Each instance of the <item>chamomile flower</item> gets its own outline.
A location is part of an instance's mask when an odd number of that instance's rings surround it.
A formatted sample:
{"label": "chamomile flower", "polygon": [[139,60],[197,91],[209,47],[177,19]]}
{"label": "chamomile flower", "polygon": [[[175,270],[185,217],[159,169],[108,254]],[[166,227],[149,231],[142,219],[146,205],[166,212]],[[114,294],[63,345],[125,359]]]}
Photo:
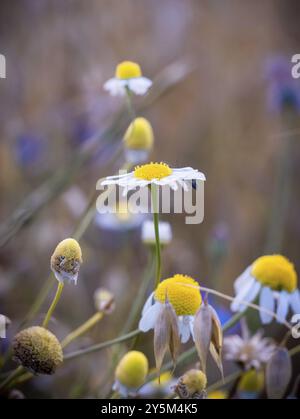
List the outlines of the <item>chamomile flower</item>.
{"label": "chamomile flower", "polygon": [[126,398],[130,393],[136,393],[140,387],[144,384],[148,373],[148,361],[146,357],[142,352],[138,351],[130,351],[124,355],[117,366],[115,373],[115,382],[113,386],[113,389]]}
{"label": "chamomile flower", "polygon": [[[147,220],[143,222],[142,227],[142,234],[141,232],[142,240],[143,242],[148,245],[155,245],[156,241],[155,236],[155,231],[154,222],[150,220]],[[172,231],[170,223],[161,221],[160,223],[159,221],[159,233],[160,243],[162,246],[166,245],[170,243],[172,239]]]}
{"label": "chamomile flower", "polygon": [[127,129],[124,136],[123,141],[125,153],[126,160],[133,165],[140,164],[148,160],[149,154],[153,146],[154,138],[152,126],[148,120],[142,117],[138,117],[133,120]]}
{"label": "chamomile flower", "polygon": [[128,92],[126,91],[132,92],[137,95],[144,95],[148,91],[152,84],[151,80],[143,76],[140,66],[136,63],[131,61],[124,61],[117,65],[115,72],[115,77],[110,79],[105,83],[103,87],[107,91],[113,96],[123,96]]}
{"label": "chamomile flower", "polygon": [[[267,255],[258,258],[237,278],[234,285],[236,296],[231,306],[232,311],[245,311],[246,305],[242,302],[252,302],[259,297],[259,306],[270,312],[276,311],[279,321],[284,323],[290,307],[296,313],[300,313],[300,293],[297,287],[297,274],[293,264],[285,257],[281,255]],[[260,311],[261,322],[265,324],[272,322],[272,316],[265,311]]]}
{"label": "chamomile flower", "polygon": [[76,240],[71,238],[67,238],[59,243],[55,249],[51,257],[51,269],[55,275],[57,280],[62,283],[66,280],[72,282],[76,285],[81,264],[82,264],[82,254],[81,249],[79,244]]}
{"label": "chamomile flower", "polygon": [[140,166],[135,167],[134,171],[132,172],[114,176],[107,177],[102,183],[102,185],[118,185],[124,188],[124,192],[135,189],[139,187],[143,187],[154,184],[160,186],[168,186],[174,190],[178,190],[178,185],[184,188],[184,190],[188,190],[189,183],[195,180],[205,181],[205,175],[197,170],[190,167],[180,168],[171,168],[165,163],[155,163],[151,162]]}
{"label": "chamomile flower", "polygon": [[139,329],[144,332],[146,332],[154,328],[159,316],[166,301],[168,301],[172,306],[177,317],[178,327],[181,342],[185,344],[193,333],[193,327],[194,317],[202,302],[202,299],[199,288],[199,284],[195,280],[188,276],[177,274],[172,277],[164,280],[159,284],[154,293],[150,295],[144,306],[141,319],[139,323]]}

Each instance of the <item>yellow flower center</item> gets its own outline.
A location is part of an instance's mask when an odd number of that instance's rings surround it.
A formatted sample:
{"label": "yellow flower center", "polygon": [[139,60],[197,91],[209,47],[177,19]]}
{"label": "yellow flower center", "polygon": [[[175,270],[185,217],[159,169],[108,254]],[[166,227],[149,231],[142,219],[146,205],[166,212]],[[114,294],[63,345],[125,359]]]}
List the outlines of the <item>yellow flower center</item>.
{"label": "yellow flower center", "polygon": [[149,163],[141,166],[137,166],[134,171],[134,175],[136,178],[150,181],[155,179],[159,180],[168,176],[172,174],[172,170],[167,164],[163,163]]}
{"label": "yellow flower center", "polygon": [[243,374],[240,380],[238,385],[238,389],[241,391],[248,392],[260,392],[263,390],[265,381],[264,373],[263,371],[249,370]]}
{"label": "yellow flower center", "polygon": [[148,361],[146,357],[142,352],[136,351],[130,351],[121,359],[116,369],[115,375],[117,380],[122,384],[128,388],[137,388],[144,384],[146,377],[148,373]]}
{"label": "yellow flower center", "polygon": [[253,263],[251,272],[254,277],[265,286],[269,287],[276,291],[280,291],[284,290],[291,293],[296,289],[297,285],[297,274],[295,270],[294,265],[285,257],[281,255],[267,255],[259,258]]}
{"label": "yellow flower center", "polygon": [[178,316],[183,315],[194,315],[200,307],[202,300],[199,288],[199,284],[195,280],[190,277],[176,273],[173,277],[166,279],[159,284],[155,292],[155,299],[160,302],[164,303],[166,299],[171,303],[175,311]]}
{"label": "yellow flower center", "polygon": [[116,78],[121,79],[126,79],[137,78],[142,76],[141,68],[140,67],[137,63],[129,61],[124,61],[119,64],[116,68],[115,74]]}
{"label": "yellow flower center", "polygon": [[124,136],[125,145],[128,149],[149,150],[151,149],[154,141],[153,135],[153,131],[151,125],[148,120],[142,117],[138,117],[130,124]]}

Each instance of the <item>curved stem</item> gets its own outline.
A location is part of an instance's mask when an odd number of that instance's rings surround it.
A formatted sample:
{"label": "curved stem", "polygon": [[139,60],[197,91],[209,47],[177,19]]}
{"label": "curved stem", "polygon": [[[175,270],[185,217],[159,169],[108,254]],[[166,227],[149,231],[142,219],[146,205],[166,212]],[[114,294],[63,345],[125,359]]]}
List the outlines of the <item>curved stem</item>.
{"label": "curved stem", "polygon": [[93,316],[80,326],[69,334],[62,340],[61,345],[63,349],[67,346],[73,341],[77,338],[85,333],[90,329],[102,319],[104,315],[103,312],[98,312],[93,315]]}
{"label": "curved stem", "polygon": [[154,183],[151,187],[152,200],[153,212],[153,218],[155,234],[156,246],[156,271],[155,284],[154,289],[156,289],[159,284],[161,277],[161,249],[159,233],[159,215],[158,210],[159,212],[158,203],[158,189]]}
{"label": "curved stem", "polygon": [[64,360],[68,360],[72,359],[91,353],[95,352],[125,341],[133,338],[139,334],[140,332],[137,328],[136,330],[112,340],[107,341],[99,344],[93,345],[87,348],[70,353],[64,356]]}
{"label": "curved stem", "polygon": [[20,375],[24,372],[24,368],[21,366],[19,366],[13,371],[12,372],[0,385],[0,390],[1,390],[5,389],[8,385]]}
{"label": "curved stem", "polygon": [[43,322],[42,326],[45,328],[47,328],[49,322],[55,309],[58,302],[61,296],[62,291],[64,286],[64,283],[59,281],[56,293],[51,305],[50,306]]}

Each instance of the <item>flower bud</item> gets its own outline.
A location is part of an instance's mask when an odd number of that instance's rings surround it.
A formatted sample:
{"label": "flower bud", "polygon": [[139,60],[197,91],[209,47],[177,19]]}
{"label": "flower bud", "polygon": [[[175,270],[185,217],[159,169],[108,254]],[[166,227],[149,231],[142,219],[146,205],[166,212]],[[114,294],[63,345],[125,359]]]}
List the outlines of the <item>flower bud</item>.
{"label": "flower bud", "polygon": [[13,353],[14,359],[20,363],[24,367],[28,369],[35,374],[53,374],[58,366],[63,362],[63,354],[61,346],[56,336],[46,329],[39,326],[35,326],[23,330],[16,335],[13,341]]}
{"label": "flower bud", "polygon": [[114,296],[111,292],[103,288],[100,288],[95,291],[94,295],[94,299],[95,307],[97,311],[102,312],[106,314],[110,314],[114,311],[115,307],[115,303]]}
{"label": "flower bud", "polygon": [[128,389],[137,389],[144,384],[146,377],[148,373],[148,361],[146,357],[142,352],[136,351],[131,351],[126,354],[123,357],[120,361],[116,369],[115,374],[116,379],[120,384]]}
{"label": "flower bud", "polygon": [[143,117],[139,117],[134,119],[129,126],[126,131],[124,137],[124,142],[126,147],[130,149],[149,150],[153,147],[154,137],[152,127],[149,121]]}
{"label": "flower bud", "polygon": [[67,280],[71,282],[77,283],[78,275],[79,270],[82,263],[82,254],[80,246],[78,242],[72,238],[68,238],[60,242],[57,246],[51,258],[51,268],[59,282],[63,282]]}
{"label": "flower bud", "polygon": [[205,374],[201,370],[191,369],[179,378],[178,382],[175,388],[175,391],[181,399],[205,398],[206,398],[206,391],[205,391],[207,384],[207,378]]}

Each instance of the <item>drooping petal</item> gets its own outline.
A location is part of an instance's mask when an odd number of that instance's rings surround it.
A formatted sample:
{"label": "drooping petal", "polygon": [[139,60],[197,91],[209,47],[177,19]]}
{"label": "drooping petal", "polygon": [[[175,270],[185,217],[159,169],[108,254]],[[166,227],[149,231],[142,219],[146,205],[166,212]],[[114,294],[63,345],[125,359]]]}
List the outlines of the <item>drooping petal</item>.
{"label": "drooping petal", "polygon": [[235,280],[234,285],[234,289],[236,294],[238,294],[240,291],[248,281],[251,276],[251,266],[250,266]]}
{"label": "drooping petal", "polygon": [[190,320],[189,316],[182,316],[182,317],[178,319],[178,323],[180,338],[182,343],[186,343],[189,340],[191,332],[190,329]]}
{"label": "drooping petal", "polygon": [[[245,296],[244,301],[247,302],[254,302],[262,286],[260,282],[256,281],[247,295]],[[247,305],[245,304],[241,304],[239,308],[239,311],[243,312],[247,307]]]}
{"label": "drooping petal", "polygon": [[[247,295],[249,295],[249,293],[251,293],[253,287],[257,281],[253,277],[249,277],[249,279],[240,290],[231,305],[231,310],[234,311],[238,311],[240,308],[242,301],[246,301]],[[244,306],[244,310],[245,308],[247,306]]]}
{"label": "drooping petal", "polygon": [[[275,306],[275,302],[273,292],[269,287],[263,287],[261,292],[260,295],[260,307],[261,307],[269,311],[270,311],[274,312]],[[260,311],[260,317],[263,324],[267,324],[271,322],[273,318],[271,315],[263,311]]]}
{"label": "drooping petal", "polygon": [[142,332],[146,332],[154,328],[156,324],[162,305],[157,302],[153,305],[146,311],[142,315],[142,317],[139,323],[139,328]]}
{"label": "drooping petal", "polygon": [[152,292],[147,299],[145,303],[143,308],[142,313],[143,315],[152,305],[153,301],[153,297],[154,293]]}
{"label": "drooping petal", "polygon": [[290,296],[287,292],[283,291],[282,290],[279,294],[279,298],[278,302],[277,311],[278,321],[282,323],[285,321],[288,313],[289,308]]}
{"label": "drooping petal", "polygon": [[298,289],[292,293],[290,297],[290,303],[295,314],[300,314],[300,293]]}

